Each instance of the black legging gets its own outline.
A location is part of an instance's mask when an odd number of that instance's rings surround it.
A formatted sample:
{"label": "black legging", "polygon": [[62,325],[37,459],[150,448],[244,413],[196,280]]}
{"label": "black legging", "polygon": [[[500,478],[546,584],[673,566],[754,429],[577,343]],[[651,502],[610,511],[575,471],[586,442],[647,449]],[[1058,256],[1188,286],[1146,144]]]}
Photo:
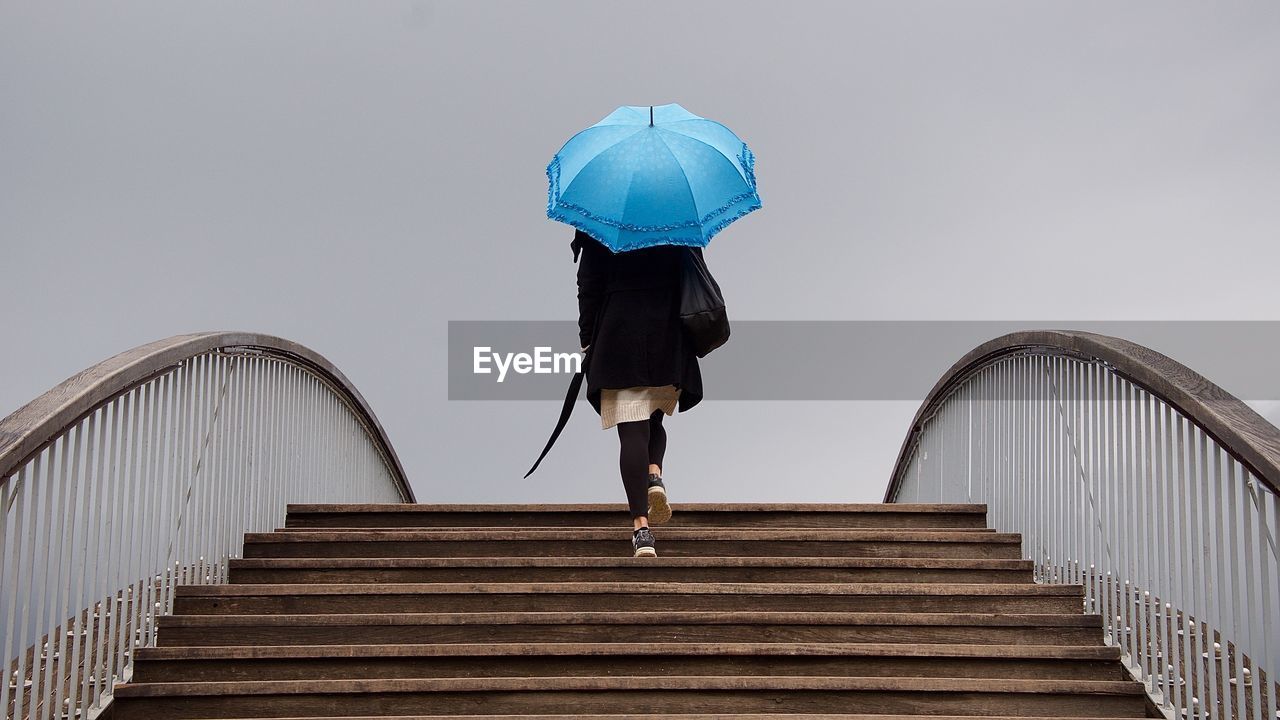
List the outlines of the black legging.
{"label": "black legging", "polygon": [[648,420],[621,422],[616,425],[620,441],[620,470],[632,518],[647,515],[648,509],[647,493],[649,464],[661,466],[666,447],[666,432],[662,425],[663,410],[655,410]]}

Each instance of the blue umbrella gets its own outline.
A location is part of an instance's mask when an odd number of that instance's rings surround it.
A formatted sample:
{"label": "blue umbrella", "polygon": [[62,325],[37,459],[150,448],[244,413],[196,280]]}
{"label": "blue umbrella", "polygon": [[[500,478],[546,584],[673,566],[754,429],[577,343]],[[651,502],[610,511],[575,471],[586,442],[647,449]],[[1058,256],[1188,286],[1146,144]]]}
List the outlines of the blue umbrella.
{"label": "blue umbrella", "polygon": [[737,219],[761,207],[754,172],[754,155],[743,141],[722,124],[693,114],[674,103],[656,106],[621,106],[597,123],[571,137],[548,165],[548,217],[581,229],[617,253],[658,245],[706,246],[714,235]]}

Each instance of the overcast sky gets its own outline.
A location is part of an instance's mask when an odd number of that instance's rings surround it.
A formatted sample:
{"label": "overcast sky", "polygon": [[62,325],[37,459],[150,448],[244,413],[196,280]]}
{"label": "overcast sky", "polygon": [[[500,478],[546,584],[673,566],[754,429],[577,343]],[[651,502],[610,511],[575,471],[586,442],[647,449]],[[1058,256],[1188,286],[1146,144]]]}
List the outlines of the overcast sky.
{"label": "overcast sky", "polygon": [[[108,355],[171,334],[217,329],[257,330],[297,340],[333,360],[361,389],[389,432],[423,502],[623,501],[614,437],[583,404],[552,455],[530,482],[519,479],[555,421],[555,402],[448,402],[444,348],[447,320],[571,319],[577,316],[568,227],[546,220],[546,162],[569,136],[620,106],[673,103],[730,125],[754,150],[763,208],[718,235],[707,255],[736,319],[927,319],[931,320],[1280,319],[1280,133],[1280,2],[664,2],[423,2],[0,3],[0,257],[5,343],[0,358],[0,416]],[[709,363],[706,403],[671,420],[666,480],[674,501],[878,501],[916,402],[717,402]],[[936,358],[939,372],[957,358],[948,348]]]}

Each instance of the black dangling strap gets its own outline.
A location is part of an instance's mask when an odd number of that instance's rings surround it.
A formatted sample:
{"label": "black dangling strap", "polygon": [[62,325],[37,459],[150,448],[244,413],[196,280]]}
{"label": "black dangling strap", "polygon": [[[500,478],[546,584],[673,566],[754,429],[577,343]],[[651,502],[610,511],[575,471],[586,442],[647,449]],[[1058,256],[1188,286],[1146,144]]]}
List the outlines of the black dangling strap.
{"label": "black dangling strap", "polygon": [[580,372],[574,374],[571,380],[558,421],[550,437],[534,464],[523,477],[526,478],[534,472],[553,446],[567,423],[577,400],[584,377],[584,372]]}

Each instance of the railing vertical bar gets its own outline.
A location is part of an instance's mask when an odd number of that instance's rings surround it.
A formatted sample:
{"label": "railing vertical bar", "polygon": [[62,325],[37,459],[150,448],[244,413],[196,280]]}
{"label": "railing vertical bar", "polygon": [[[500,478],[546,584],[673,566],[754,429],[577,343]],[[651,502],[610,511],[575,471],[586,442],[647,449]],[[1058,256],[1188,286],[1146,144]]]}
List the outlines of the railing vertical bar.
{"label": "railing vertical bar", "polygon": [[1182,603],[1179,615],[1181,644],[1182,648],[1179,672],[1183,681],[1185,717],[1196,718],[1203,705],[1197,700],[1199,694],[1197,688],[1195,631],[1191,622],[1196,605],[1195,590],[1196,581],[1194,559],[1196,548],[1192,528],[1196,515],[1194,508],[1194,496],[1191,492],[1191,478],[1193,471],[1185,419],[1179,412],[1172,415],[1173,429],[1173,456],[1176,467],[1172,478],[1176,485],[1171,489],[1177,506],[1178,520],[1178,541],[1177,552],[1181,577]]}
{"label": "railing vertical bar", "polygon": [[[262,391],[260,373],[261,357],[246,357],[245,361],[246,367],[246,401],[243,460],[245,464],[242,483],[244,490],[243,512],[229,547],[236,548],[239,540],[250,528],[262,526],[262,518],[267,516],[262,502],[260,470],[260,444],[254,439],[261,437],[261,425],[259,420],[262,404]],[[232,550],[233,557],[238,559],[243,554]],[[230,560],[225,575],[230,578]]]}
{"label": "railing vertical bar", "polygon": [[1048,380],[1051,369],[1051,358],[1036,357],[1038,367],[1034,377],[1036,388],[1035,415],[1036,429],[1032,436],[1036,439],[1037,452],[1035,494],[1033,501],[1034,522],[1039,529],[1038,548],[1039,562],[1043,568],[1041,572],[1042,582],[1053,582],[1051,568],[1053,559],[1051,554],[1052,528],[1047,522],[1045,499],[1051,487],[1052,479],[1051,469],[1052,461],[1052,429]]}
{"label": "railing vertical bar", "polygon": [[1066,430],[1062,392],[1065,385],[1065,366],[1062,358],[1052,358],[1052,371],[1050,388],[1052,392],[1048,410],[1054,430],[1050,440],[1052,451],[1052,484],[1046,500],[1046,513],[1051,523],[1052,532],[1051,553],[1054,582],[1065,583],[1067,573],[1065,547],[1063,536],[1065,521],[1060,507],[1067,499],[1062,492],[1063,475],[1064,439]]}
{"label": "railing vertical bar", "polygon": [[1155,626],[1156,647],[1151,654],[1151,666],[1155,673],[1154,681],[1165,705],[1176,709],[1177,703],[1166,666],[1171,653],[1171,635],[1168,609],[1170,600],[1173,596],[1174,576],[1175,572],[1166,556],[1169,545],[1168,531],[1171,523],[1166,513],[1166,499],[1167,467],[1165,463],[1167,440],[1162,412],[1165,405],[1153,396],[1149,400],[1149,419],[1148,430],[1151,440],[1150,501],[1152,509],[1148,541],[1151,547],[1147,572],[1149,581],[1150,601],[1155,609],[1151,619]]}
{"label": "railing vertical bar", "polygon": [[[1265,604],[1266,608],[1274,607],[1273,602],[1280,601],[1280,555],[1276,552],[1280,543],[1280,495],[1268,493],[1270,500],[1269,520],[1266,524],[1268,545],[1263,547],[1268,555],[1268,563],[1274,571],[1266,585],[1272,594]],[[1271,701],[1268,708],[1269,717],[1280,718],[1280,679],[1274,676],[1280,672],[1280,642],[1275,638],[1271,638],[1270,655],[1270,663],[1267,669],[1266,692]],[[1272,614],[1267,613],[1268,622],[1277,623],[1277,619]],[[1268,504],[1265,500],[1259,504],[1264,509]],[[1262,683],[1262,677],[1257,680]]]}
{"label": "railing vertical bar", "polygon": [[209,584],[211,574],[216,572],[211,547],[221,533],[225,519],[225,506],[228,493],[220,492],[220,485],[227,473],[226,450],[228,445],[226,437],[230,420],[232,397],[229,389],[234,377],[228,358],[220,353],[214,356],[215,374],[213,413],[211,417],[211,443],[208,455],[208,464],[203,487],[202,500],[212,519],[209,523],[200,523],[199,555],[201,563],[195,584]]}
{"label": "railing vertical bar", "polygon": [[[0,626],[4,631],[0,638],[0,655],[4,663],[3,677],[0,677],[0,712],[7,716],[9,703],[10,666],[14,657],[11,646],[12,638],[11,623],[8,619],[15,606],[18,587],[17,583],[0,585]],[[0,577],[7,578],[12,562],[7,558],[15,543],[9,542],[9,536],[14,527],[9,518],[17,499],[17,493],[20,486],[19,475],[15,474],[0,479]]]}
{"label": "railing vertical bar", "polygon": [[71,449],[77,438],[76,428],[72,427],[56,440],[58,462],[57,483],[58,511],[55,516],[57,525],[54,535],[57,539],[56,550],[51,546],[48,552],[54,563],[52,590],[45,602],[50,609],[50,619],[42,685],[45,689],[41,718],[47,718],[61,709],[63,686],[61,673],[65,667],[67,618],[70,590],[70,572],[72,541],[68,534],[74,529],[74,509],[76,496],[75,477],[71,464],[74,458]]}
{"label": "railing vertical bar", "polygon": [[1176,711],[1181,709],[1182,704],[1169,672],[1169,664],[1176,655],[1176,630],[1171,611],[1173,598],[1177,595],[1179,571],[1169,554],[1174,545],[1172,533],[1174,523],[1171,517],[1169,503],[1170,468],[1169,464],[1170,438],[1168,423],[1167,405],[1162,402],[1156,402],[1153,407],[1153,431],[1156,444],[1153,498],[1157,515],[1155,523],[1156,534],[1153,538],[1156,548],[1153,572],[1158,573],[1163,569],[1163,591],[1158,599],[1160,649],[1156,664],[1166,704]]}
{"label": "railing vertical bar", "polygon": [[1276,630],[1276,619],[1271,611],[1277,598],[1272,585],[1280,568],[1272,564],[1280,561],[1275,552],[1275,517],[1268,518],[1268,505],[1264,497],[1259,498],[1259,482],[1251,477],[1251,498],[1258,513],[1257,532],[1255,537],[1259,550],[1260,580],[1260,603],[1258,610],[1263,626],[1265,669],[1269,675],[1264,679],[1255,662],[1254,684],[1260,688],[1258,716],[1267,718],[1269,714],[1280,714],[1276,706],[1276,679],[1270,675],[1280,668],[1280,645],[1272,635]]}
{"label": "railing vertical bar", "polygon": [[1059,430],[1057,434],[1057,487],[1055,494],[1060,505],[1074,515],[1068,516],[1056,511],[1053,515],[1057,524],[1057,569],[1060,583],[1071,583],[1071,557],[1070,544],[1071,520],[1074,516],[1075,507],[1071,506],[1071,479],[1074,475],[1071,471],[1070,421],[1071,405],[1071,374],[1075,369],[1072,362],[1059,358],[1055,375],[1057,379],[1056,399],[1057,411],[1055,416]]}
{"label": "railing vertical bar", "polygon": [[[1018,394],[1016,410],[1018,416],[1016,433],[1017,449],[1017,473],[1013,488],[1014,500],[1010,507],[1014,512],[1018,525],[1025,525],[1026,509],[1025,497],[1029,474],[1027,460],[1027,425],[1029,393],[1027,389],[1029,359],[1020,357],[1018,361],[1019,369],[1017,374],[1018,386]],[[1024,546],[1023,558],[1031,559]]]}
{"label": "railing vertical bar", "polygon": [[1045,582],[1054,583],[1060,582],[1057,572],[1058,556],[1055,545],[1056,524],[1055,513],[1050,512],[1050,498],[1056,490],[1057,435],[1059,431],[1055,395],[1054,377],[1056,370],[1056,358],[1046,357],[1041,359],[1043,371],[1037,379],[1041,387],[1040,411],[1042,458],[1040,466],[1043,479],[1039,486],[1039,495],[1036,502],[1037,522],[1044,529],[1042,541],[1045,568],[1044,572]]}
{"label": "railing vertical bar", "polygon": [[[257,420],[260,409],[261,388],[259,381],[259,361],[257,357],[250,356],[243,359],[246,369],[244,427],[242,434],[242,512],[238,515],[239,520],[227,547],[236,548],[236,538],[253,527],[259,527],[265,514],[261,501],[261,482],[257,476],[259,465],[257,454],[259,449],[253,438],[260,437],[260,428]],[[229,582],[231,562],[241,556],[232,549],[226,562],[225,577]]]}
{"label": "railing vertical bar", "polygon": [[102,693],[100,704],[105,708],[109,703],[113,685],[118,678],[119,660],[126,631],[127,612],[122,599],[128,577],[130,560],[127,548],[132,525],[129,519],[132,501],[130,487],[133,476],[130,465],[135,454],[133,439],[137,433],[137,388],[123,395],[125,412],[122,418],[118,466],[113,533],[111,539],[111,547],[119,559],[114,565],[113,576],[106,590],[110,593],[110,628]]}
{"label": "railing vertical bar", "polygon": [[73,444],[78,447],[78,431],[72,426],[59,440],[59,502],[56,563],[53,591],[47,601],[52,615],[48,633],[48,656],[45,663],[44,692],[45,703],[41,718],[55,717],[61,710],[64,685],[63,674],[67,657],[66,644],[70,599],[70,583],[75,516],[74,509],[78,490],[75,472],[72,465],[76,456],[71,453]]}
{"label": "railing vertical bar", "polygon": [[[38,583],[32,582],[31,589],[33,595],[31,599],[35,609],[31,666],[31,688],[27,701],[27,715],[30,720],[37,720],[42,704],[42,691],[45,687],[43,671],[50,659],[47,638],[52,635],[46,629],[50,623],[51,609],[45,601],[52,589],[51,585],[55,578],[51,576],[49,565],[34,560],[41,579]],[[44,460],[43,477],[38,470],[34,481],[44,488],[43,517],[39,532],[39,544],[33,547],[33,554],[37,555],[41,549],[48,550],[54,541],[54,510],[59,492],[58,488],[54,485],[56,448],[59,439],[52,445],[41,451],[36,461]]]}
{"label": "railing vertical bar", "polygon": [[[113,438],[110,425],[118,403],[118,398],[103,407],[98,428],[98,439],[92,483],[95,489],[93,508],[92,534],[89,547],[97,554],[106,546],[105,534],[107,525],[106,517],[110,510],[109,460]],[[97,689],[100,663],[103,624],[102,605],[98,591],[105,580],[105,564],[88,560],[86,564],[90,571],[86,590],[92,598],[86,617],[86,653],[84,661],[88,671],[84,673],[83,710],[86,713],[97,704]]]}
{"label": "railing vertical bar", "polygon": [[1179,609],[1185,606],[1186,596],[1185,568],[1182,554],[1179,550],[1182,546],[1180,534],[1185,528],[1175,520],[1181,497],[1176,493],[1177,467],[1174,463],[1176,441],[1171,408],[1167,403],[1160,403],[1163,450],[1162,463],[1164,470],[1162,478],[1162,517],[1165,524],[1164,566],[1171,573],[1169,593],[1164,606],[1166,617],[1168,643],[1162,665],[1167,684],[1171,689],[1175,714],[1187,715],[1186,683],[1182,681],[1184,675],[1182,655],[1183,635],[1180,631],[1181,621]]}
{"label": "railing vertical bar", "polygon": [[1152,662],[1158,642],[1158,618],[1152,611],[1151,604],[1154,586],[1149,570],[1151,566],[1151,554],[1154,543],[1152,523],[1154,514],[1152,503],[1152,428],[1150,408],[1151,397],[1139,387],[1138,396],[1140,401],[1137,410],[1138,431],[1141,437],[1140,458],[1142,467],[1141,484],[1137,488],[1140,512],[1138,533],[1141,539],[1137,554],[1139,568],[1136,577],[1140,585],[1137,589],[1137,599],[1141,605],[1135,625],[1141,634],[1140,653],[1137,659],[1143,669],[1143,678],[1149,693],[1162,693]]}
{"label": "railing vertical bar", "polygon": [[[84,420],[85,449],[82,461],[85,489],[82,494],[78,525],[80,529],[79,536],[80,559],[77,563],[75,596],[78,603],[84,603],[93,588],[88,583],[88,577],[96,564],[88,561],[91,540],[94,536],[92,515],[96,515],[96,504],[91,500],[99,496],[97,478],[94,468],[99,445],[94,439],[102,432],[99,422],[101,411],[95,411]],[[89,622],[92,618],[93,609],[90,605],[85,611],[76,614],[73,626],[73,650],[72,667],[83,668],[88,664],[85,660],[92,646],[89,639]],[[72,678],[68,692],[69,713],[87,715],[88,703],[87,683],[88,672],[81,670],[78,678]]]}
{"label": "railing vertical bar", "polygon": [[[138,387],[140,412],[142,416],[140,434],[132,438],[138,453],[138,468],[135,472],[133,483],[134,522],[130,522],[130,572],[126,589],[126,603],[129,609],[129,625],[123,661],[118,669],[121,679],[131,678],[133,653],[141,644],[139,638],[143,625],[142,614],[146,597],[145,581],[147,529],[152,527],[149,521],[153,496],[153,485],[150,476],[153,467],[151,460],[152,446],[150,432],[153,421],[154,399],[158,384],[157,378]],[[141,523],[135,520],[141,515]]]}
{"label": "railing vertical bar", "polygon": [[1144,464],[1143,416],[1143,394],[1141,389],[1131,383],[1127,383],[1129,392],[1130,452],[1130,475],[1126,484],[1129,501],[1130,519],[1126,524],[1128,537],[1126,544],[1129,557],[1128,579],[1126,586],[1129,597],[1126,610],[1132,646],[1131,663],[1136,675],[1145,686],[1149,681],[1149,673],[1144,664],[1149,635],[1146,623],[1147,616],[1143,613],[1143,597],[1145,592],[1143,563],[1145,524],[1142,481],[1146,471]]}
{"label": "railing vertical bar", "polygon": [[1229,627],[1231,631],[1231,640],[1224,637],[1222,643],[1224,654],[1230,653],[1228,669],[1235,687],[1235,717],[1244,719],[1248,715],[1246,702],[1243,672],[1244,668],[1244,654],[1240,643],[1249,637],[1241,632],[1241,587],[1243,579],[1240,566],[1241,552],[1239,540],[1238,515],[1241,509],[1241,498],[1238,489],[1239,478],[1236,473],[1237,464],[1233,458],[1225,457],[1225,467],[1228,514],[1228,540],[1230,576],[1230,605],[1231,613],[1229,625],[1220,629],[1224,631]]}
{"label": "railing vertical bar", "polygon": [[[32,469],[29,474],[24,472],[24,484],[29,485],[29,492],[25,494],[26,506],[20,510],[24,515],[30,513],[30,521],[26,523],[26,540],[20,547],[19,563],[27,568],[25,574],[26,582],[19,581],[18,590],[20,594],[22,607],[18,629],[18,662],[16,678],[14,717],[21,717],[30,698],[26,677],[28,668],[26,662],[28,629],[30,625],[29,613],[35,579],[36,549],[41,489],[40,478],[42,457],[38,455],[32,463]],[[25,556],[30,553],[30,560]]]}
{"label": "railing vertical bar", "polygon": [[208,399],[208,386],[211,358],[206,355],[197,358],[191,391],[191,404],[188,412],[191,425],[186,462],[186,483],[181,492],[178,509],[179,551],[175,558],[175,585],[170,593],[168,609],[172,608],[176,599],[177,587],[192,581],[192,573],[197,564],[193,550],[197,542],[190,517],[195,517],[193,511],[199,494],[200,472],[202,468]]}
{"label": "railing vertical bar", "polygon": [[1250,662],[1244,671],[1249,673],[1241,689],[1247,701],[1253,720],[1262,720],[1262,696],[1257,690],[1263,686],[1258,668],[1257,648],[1263,648],[1262,658],[1267,656],[1265,650],[1268,644],[1266,623],[1259,616],[1269,612],[1266,606],[1258,604],[1259,579],[1266,576],[1264,564],[1255,563],[1253,506],[1252,497],[1253,480],[1248,471],[1232,459],[1232,474],[1234,479],[1236,468],[1240,469],[1239,481],[1245,490],[1239,494],[1242,520],[1243,572],[1246,588],[1242,605],[1245,627],[1243,636],[1237,629],[1232,632],[1238,644],[1242,638],[1260,638],[1260,642],[1250,642],[1247,648],[1249,652],[1238,652],[1241,667],[1247,655]]}
{"label": "railing vertical bar", "polygon": [[1132,579],[1135,575],[1132,537],[1134,528],[1135,514],[1132,483],[1137,476],[1136,463],[1133,387],[1123,378],[1119,383],[1120,392],[1119,401],[1120,416],[1118,429],[1120,438],[1118,453],[1120,462],[1115,480],[1118,488],[1119,515],[1122,520],[1118,524],[1117,540],[1115,548],[1118,557],[1117,570],[1115,577],[1118,590],[1118,610],[1117,624],[1124,641],[1124,650],[1129,666],[1140,673],[1137,643],[1138,636],[1133,618],[1134,604]]}
{"label": "railing vertical bar", "polygon": [[1114,416],[1116,409],[1113,390],[1115,379],[1108,371],[1099,378],[1102,398],[1100,409],[1100,470],[1099,483],[1100,509],[1103,513],[1099,533],[1103,551],[1099,556],[1100,564],[1099,570],[1100,592],[1104,631],[1107,644],[1119,647],[1120,643],[1114,632],[1114,618],[1112,592],[1112,557],[1113,519],[1119,512],[1113,497],[1114,488],[1112,468],[1115,444],[1113,438]]}
{"label": "railing vertical bar", "polygon": [[126,652],[131,648],[131,638],[134,632],[132,617],[135,599],[130,592],[134,584],[134,568],[135,560],[134,546],[137,524],[129,520],[137,508],[137,481],[140,446],[138,442],[145,388],[145,384],[128,393],[130,409],[129,420],[129,435],[125,440],[128,450],[124,467],[129,479],[122,478],[121,521],[119,525],[119,539],[122,558],[117,582],[112,586],[122,590],[112,590],[116,604],[114,611],[116,636],[116,647],[110,676],[113,684],[125,669]]}
{"label": "railing vertical bar", "polygon": [[1078,454],[1075,434],[1078,429],[1076,385],[1080,364],[1072,360],[1064,360],[1062,367],[1062,383],[1059,389],[1061,419],[1063,434],[1060,441],[1062,446],[1062,458],[1060,463],[1061,489],[1067,510],[1060,519],[1062,555],[1060,563],[1062,568],[1062,582],[1066,584],[1079,584],[1076,559],[1079,553],[1079,544],[1076,535],[1080,514],[1078,499]]}
{"label": "railing vertical bar", "polygon": [[141,601],[143,610],[139,645],[145,647],[153,645],[155,641],[156,610],[155,605],[160,591],[158,585],[162,577],[156,573],[156,568],[162,568],[164,563],[160,550],[161,544],[163,517],[161,510],[168,487],[169,474],[166,463],[167,453],[167,433],[170,427],[171,419],[168,409],[173,376],[172,371],[158,378],[153,397],[152,415],[154,419],[152,431],[149,435],[149,442],[152,449],[149,458],[150,471],[147,485],[154,497],[150,498],[149,533],[147,546],[146,579],[146,592]]}
{"label": "railing vertical bar", "polygon": [[[27,606],[27,596],[33,576],[25,557],[28,550],[33,544],[34,521],[32,496],[35,491],[32,475],[32,465],[28,464],[19,470],[13,481],[17,487],[14,502],[16,520],[14,531],[12,565],[18,581],[12,587],[5,635],[7,647],[5,669],[7,677],[3,687],[6,712],[11,701],[14,707],[13,718],[21,715],[26,694],[25,671],[25,610],[18,610]],[[13,661],[17,663],[17,669],[11,671]],[[12,698],[7,696],[12,688]]]}
{"label": "railing vertical bar", "polygon": [[189,491],[192,469],[191,449],[195,432],[194,409],[199,368],[199,358],[192,358],[183,363],[175,390],[175,410],[178,421],[172,449],[174,470],[168,509],[166,516],[170,519],[166,536],[164,584],[161,605],[157,612],[167,615],[172,607],[172,600],[179,577],[179,571],[182,554],[182,534],[185,529],[181,525],[181,510]]}
{"label": "railing vertical bar", "polygon": [[1085,425],[1081,432],[1084,460],[1083,464],[1082,505],[1087,505],[1088,511],[1083,520],[1082,534],[1086,556],[1081,561],[1086,581],[1088,613],[1100,614],[1099,594],[1096,563],[1100,553],[1097,531],[1101,518],[1097,511],[1094,484],[1098,476],[1098,446],[1097,442],[1099,406],[1097,381],[1098,369],[1096,364],[1085,365],[1082,381],[1083,409],[1084,416],[1082,421]]}
{"label": "railing vertical bar", "polygon": [[286,507],[287,497],[281,469],[283,465],[287,448],[286,444],[287,412],[286,402],[288,397],[286,381],[287,375],[281,363],[272,362],[272,372],[274,388],[273,397],[273,432],[275,440],[272,444],[270,466],[273,501],[275,507]]}
{"label": "railing vertical bar", "polygon": [[214,584],[221,582],[222,568],[225,564],[215,550],[230,538],[235,504],[238,500],[238,477],[239,473],[237,439],[240,432],[241,390],[243,379],[243,369],[239,356],[229,355],[224,358],[228,371],[227,386],[225,398],[226,415],[222,427],[223,438],[222,459],[224,466],[220,486],[215,489],[221,514],[220,522],[214,529],[214,533],[210,540],[210,555],[218,559],[213,563],[207,582]]}
{"label": "railing vertical bar", "polygon": [[[256,377],[256,359],[251,356],[240,356],[239,361],[242,368],[240,426],[238,445],[240,466],[238,483],[240,492],[231,532],[224,547],[235,548],[238,541],[250,527],[256,527],[265,517],[260,511],[254,491],[253,475],[255,464],[253,454],[255,450],[253,443],[255,427],[253,423],[255,409]],[[222,582],[227,582],[231,560],[239,556],[234,549],[228,552],[223,564]]]}
{"label": "railing vertical bar", "polygon": [[[16,508],[15,518],[12,563],[5,563],[14,567],[17,580],[12,586],[5,625],[5,681],[0,686],[0,699],[6,712],[12,700],[15,708],[14,717],[21,713],[25,684],[25,678],[23,674],[23,658],[25,654],[25,631],[22,627],[26,622],[18,613],[18,607],[26,602],[23,596],[30,583],[30,576],[24,572],[27,565],[24,561],[25,546],[30,544],[27,540],[27,520],[29,500],[32,490],[29,479],[30,465],[22,467],[11,482],[15,487],[12,507]],[[10,669],[14,660],[19,664],[10,676]],[[13,698],[9,698],[11,681],[13,685]]]}
{"label": "railing vertical bar", "polygon": [[1189,659],[1194,664],[1195,690],[1200,716],[1205,717],[1216,713],[1213,706],[1212,674],[1208,672],[1208,663],[1202,662],[1202,657],[1211,646],[1207,644],[1203,618],[1208,615],[1209,598],[1204,579],[1208,571],[1204,562],[1207,558],[1208,540],[1203,521],[1204,514],[1207,462],[1200,448],[1200,437],[1198,428],[1187,422],[1180,421],[1184,427],[1187,440],[1187,497],[1189,501],[1190,525],[1191,529],[1189,553],[1192,569],[1195,605],[1192,611],[1192,627],[1190,631],[1193,645],[1193,652]]}
{"label": "railing vertical bar", "polygon": [[1030,366],[1028,377],[1030,388],[1028,427],[1029,465],[1029,477],[1026,510],[1023,520],[1031,525],[1032,531],[1024,536],[1030,547],[1036,570],[1037,582],[1047,582],[1045,542],[1040,497],[1044,483],[1044,456],[1046,432],[1044,428],[1044,409],[1046,405],[1043,398],[1044,360],[1037,356],[1027,356]]}

